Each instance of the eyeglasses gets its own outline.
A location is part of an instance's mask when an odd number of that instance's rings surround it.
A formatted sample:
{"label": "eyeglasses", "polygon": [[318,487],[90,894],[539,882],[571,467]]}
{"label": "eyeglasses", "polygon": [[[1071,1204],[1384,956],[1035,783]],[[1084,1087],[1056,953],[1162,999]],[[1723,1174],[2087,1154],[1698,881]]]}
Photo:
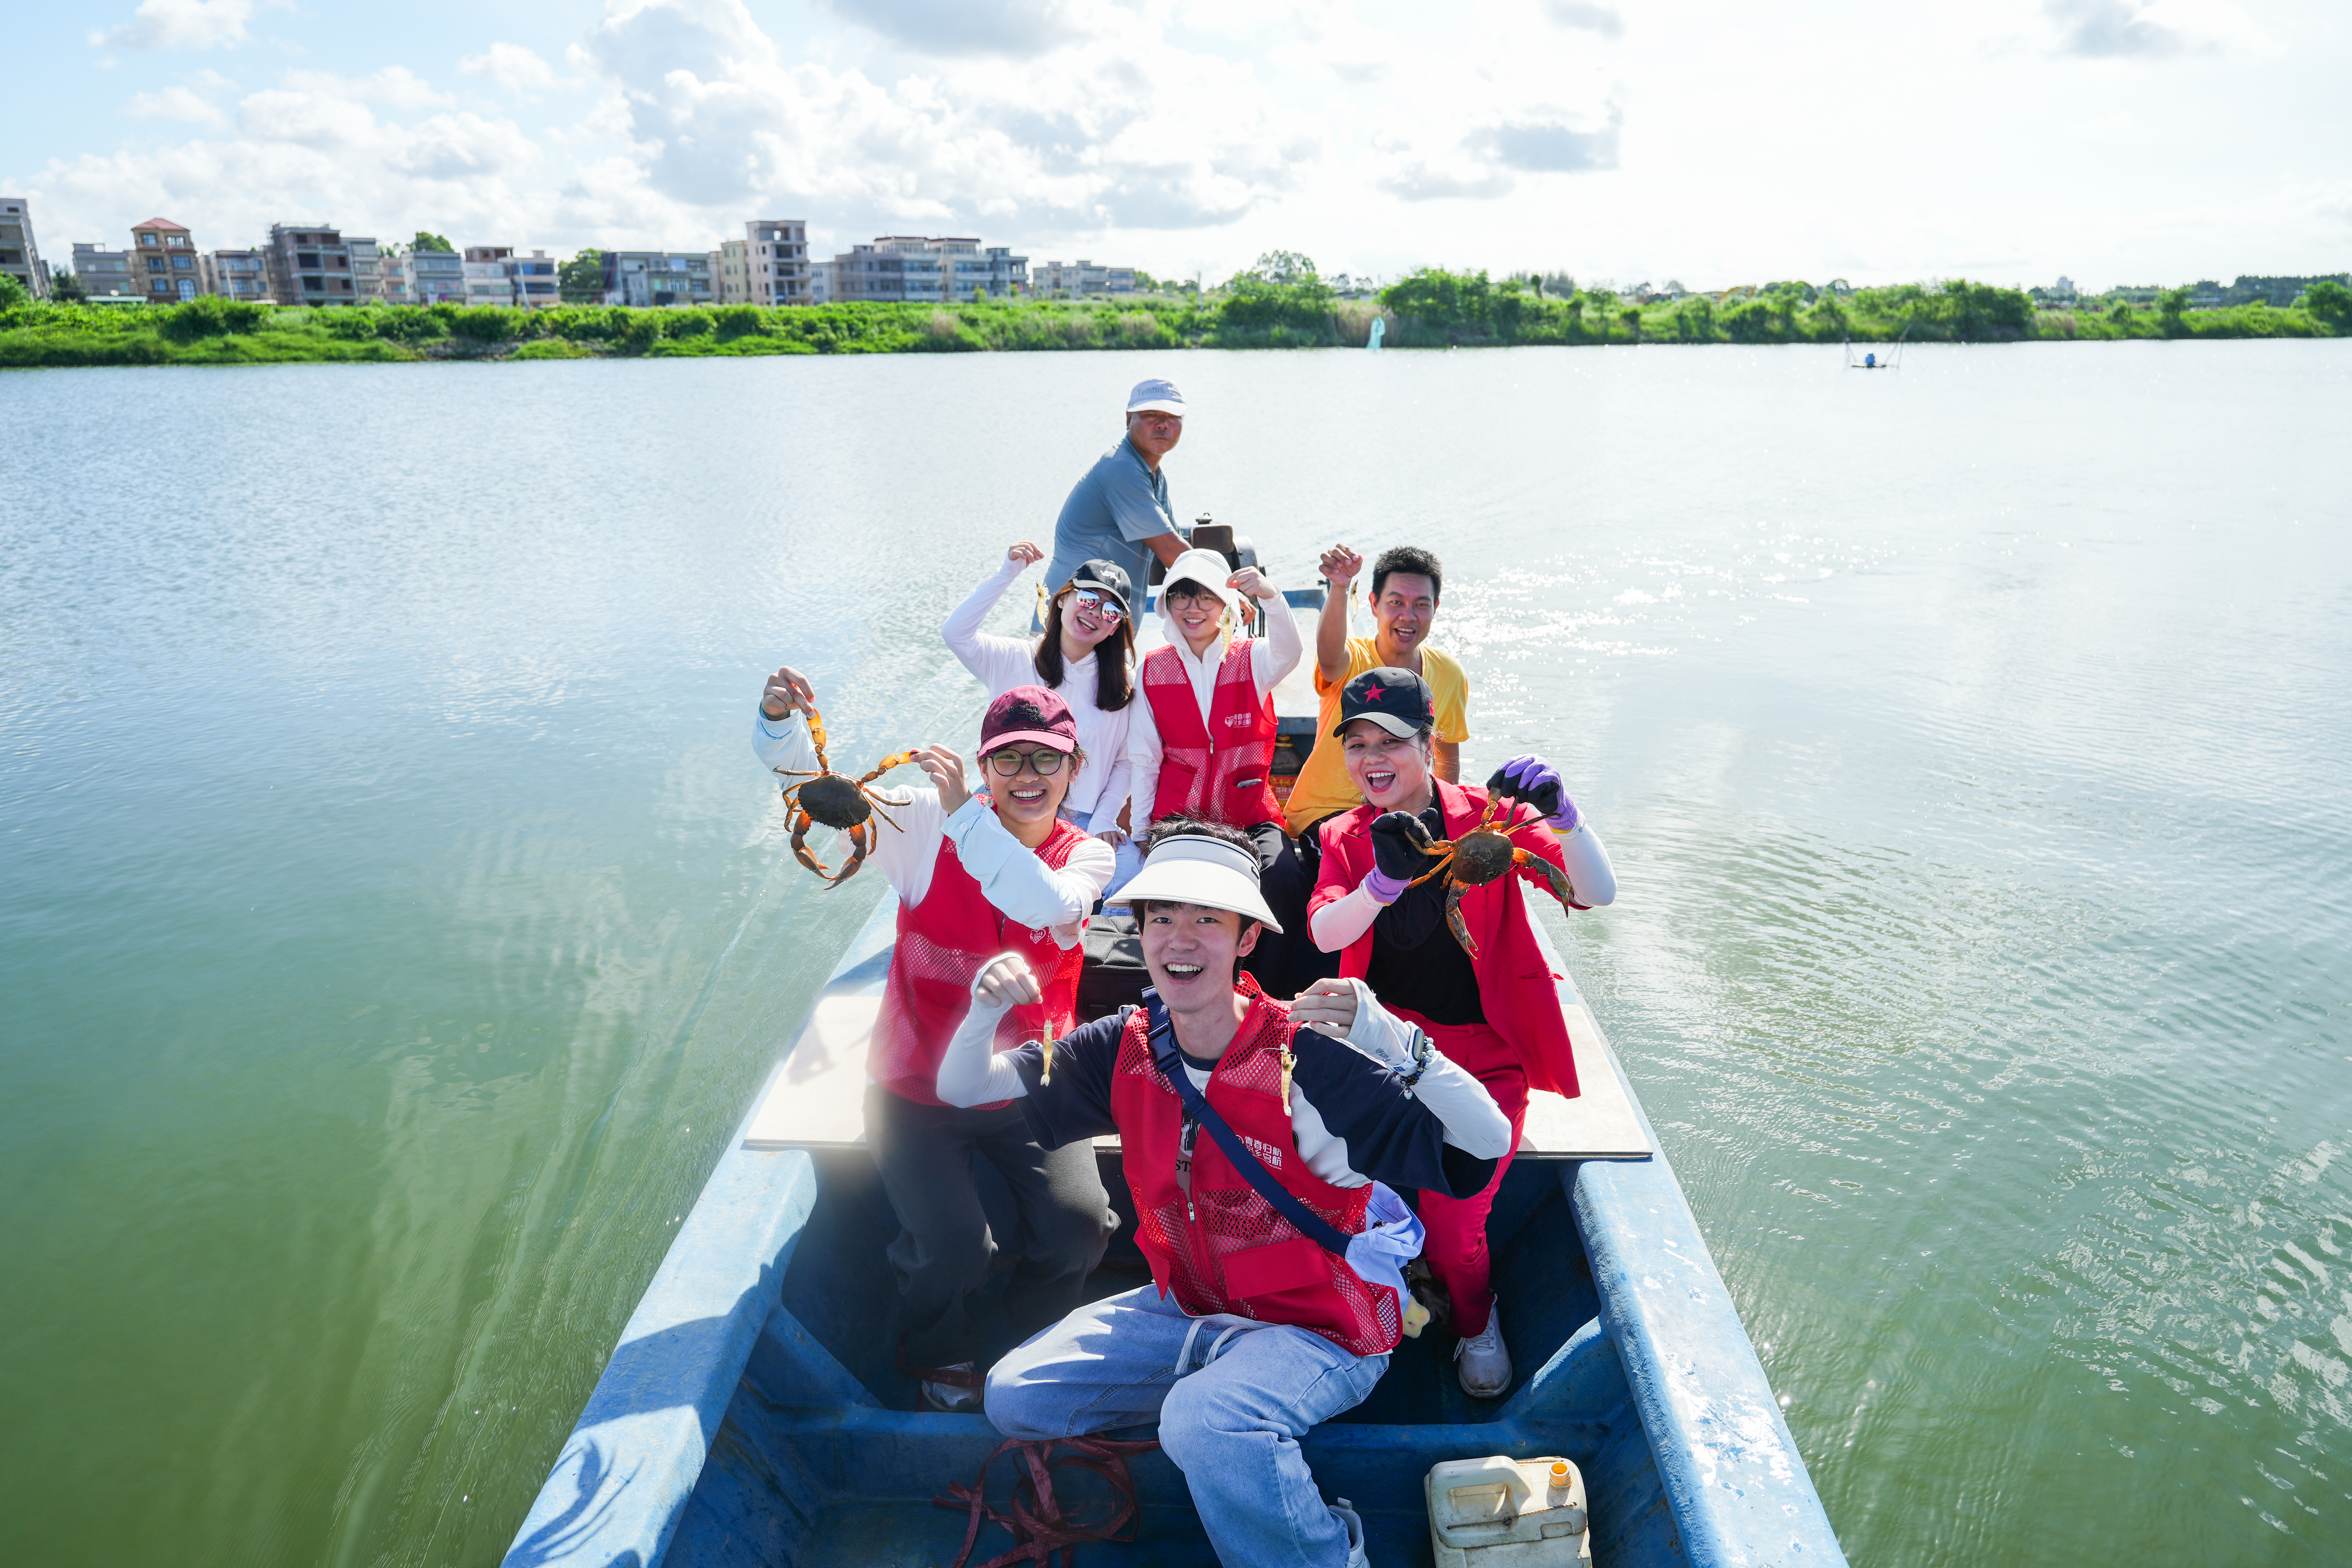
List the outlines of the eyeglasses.
{"label": "eyeglasses", "polygon": [[1192,603],[1222,602],[1221,596],[1209,588],[1189,585],[1177,585],[1165,590],[1162,597],[1171,605]]}
{"label": "eyeglasses", "polygon": [[1023,752],[1009,749],[990,753],[983,759],[998,776],[1010,778],[1018,774],[1025,763],[1039,777],[1050,777],[1058,772],[1066,759],[1063,753],[1045,750]]}
{"label": "eyeglasses", "polygon": [[1075,609],[1091,614],[1102,620],[1115,624],[1124,618],[1126,612],[1122,605],[1106,595],[1091,590],[1076,590],[1073,594],[1073,605]]}

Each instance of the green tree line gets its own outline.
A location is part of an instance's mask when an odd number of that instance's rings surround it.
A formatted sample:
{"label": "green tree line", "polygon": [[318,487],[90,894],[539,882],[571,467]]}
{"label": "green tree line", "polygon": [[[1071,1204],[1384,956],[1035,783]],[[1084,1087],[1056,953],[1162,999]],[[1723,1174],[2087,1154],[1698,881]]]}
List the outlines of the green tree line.
{"label": "green tree line", "polygon": [[172,307],[34,302],[14,280],[0,275],[0,366],[803,353],[1363,346],[1378,319],[1394,348],[1465,346],[1935,342],[2352,335],[2352,289],[2321,282],[2291,310],[2253,304],[2192,312],[2186,289],[2173,289],[2150,305],[2044,310],[2020,290],[1962,281],[1836,292],[1788,282],[1721,302],[1700,295],[1636,306],[1607,293],[1548,289],[1528,279],[1426,268],[1381,291],[1377,301],[1339,300],[1306,257],[1276,251],[1209,295],[1150,295],[1112,301],[986,301],[965,305],[849,303],[778,309],[742,305],[645,310],[578,303],[536,311],[482,306],[291,308],[206,297]]}

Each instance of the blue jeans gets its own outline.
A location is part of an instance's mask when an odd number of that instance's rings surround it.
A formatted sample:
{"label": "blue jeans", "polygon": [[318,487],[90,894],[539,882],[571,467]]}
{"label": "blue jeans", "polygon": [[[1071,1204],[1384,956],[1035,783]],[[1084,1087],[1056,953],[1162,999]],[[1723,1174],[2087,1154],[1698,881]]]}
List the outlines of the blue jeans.
{"label": "blue jeans", "polygon": [[1221,1561],[1230,1568],[1339,1568],[1348,1558],[1348,1531],[1325,1504],[1297,1440],[1313,1426],[1361,1403],[1387,1368],[1388,1354],[1360,1357],[1303,1329],[1222,1316],[1195,1319],[1150,1285],[1079,1308],[1000,1360],[987,1377],[986,1413],[1001,1433],[1027,1439],[1058,1438],[1158,1421],[1162,1449],[1184,1474],[1196,1509]]}

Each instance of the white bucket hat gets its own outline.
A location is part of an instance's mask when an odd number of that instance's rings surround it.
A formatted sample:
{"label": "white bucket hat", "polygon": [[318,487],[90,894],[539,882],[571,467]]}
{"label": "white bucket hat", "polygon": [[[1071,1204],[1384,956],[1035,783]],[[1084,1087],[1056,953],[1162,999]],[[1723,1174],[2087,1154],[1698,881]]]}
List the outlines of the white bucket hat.
{"label": "white bucket hat", "polygon": [[1142,870],[1119,890],[1117,901],[1136,909],[1148,900],[1188,903],[1240,913],[1278,934],[1283,931],[1260,893],[1258,861],[1254,852],[1206,835],[1178,833],[1161,841],[1151,849]]}
{"label": "white bucket hat", "polygon": [[1189,580],[1211,590],[1223,602],[1227,612],[1238,622],[1242,597],[1226,584],[1235,571],[1222,552],[1202,548],[1186,549],[1167,566],[1160,587],[1158,613],[1167,622],[1169,640],[1179,640],[1168,608],[1167,593],[1179,580]]}

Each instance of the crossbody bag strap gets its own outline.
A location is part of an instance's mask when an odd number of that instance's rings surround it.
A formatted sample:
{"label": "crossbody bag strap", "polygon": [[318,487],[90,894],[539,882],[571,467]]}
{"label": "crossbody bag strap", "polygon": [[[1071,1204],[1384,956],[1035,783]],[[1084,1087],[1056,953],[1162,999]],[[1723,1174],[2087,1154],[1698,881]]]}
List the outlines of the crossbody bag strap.
{"label": "crossbody bag strap", "polygon": [[1330,1253],[1345,1258],[1350,1237],[1308,1207],[1279,1182],[1192,1084],[1184,1068],[1173,1037],[1172,1024],[1156,995],[1147,991],[1149,1042],[1155,1065],[1175,1090],[1187,1110],[1206,1131],[1238,1173],[1296,1229]]}

